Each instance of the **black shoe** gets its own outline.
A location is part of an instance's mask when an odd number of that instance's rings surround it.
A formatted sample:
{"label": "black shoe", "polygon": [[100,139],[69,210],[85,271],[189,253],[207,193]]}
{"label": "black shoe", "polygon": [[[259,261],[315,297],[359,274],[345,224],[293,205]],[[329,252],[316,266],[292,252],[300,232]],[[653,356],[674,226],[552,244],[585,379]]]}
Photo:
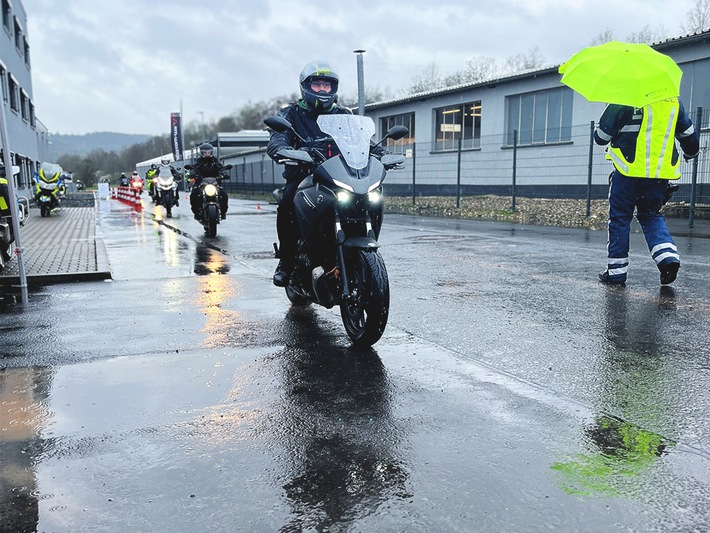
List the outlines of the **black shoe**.
{"label": "black shoe", "polygon": [[621,285],[625,285],[625,281],[610,279],[610,275],[608,269],[599,273],[598,277],[601,282],[609,284]]}
{"label": "black shoe", "polygon": [[175,203],[175,207],[179,207],[179,203],[177,200]]}
{"label": "black shoe", "polygon": [[193,215],[195,220],[200,221],[201,221],[201,218],[199,214],[195,213]]}
{"label": "black shoe", "polygon": [[661,285],[668,285],[672,283],[676,280],[678,269],[679,271],[680,263],[678,262],[670,262],[660,267],[660,281]]}
{"label": "black shoe", "polygon": [[273,276],[273,285],[280,287],[284,287],[288,285],[289,279],[289,275],[288,270],[286,266],[283,261],[279,261],[277,267]]}
{"label": "black shoe", "polygon": [[226,218],[226,213],[221,213],[221,220],[225,220]]}

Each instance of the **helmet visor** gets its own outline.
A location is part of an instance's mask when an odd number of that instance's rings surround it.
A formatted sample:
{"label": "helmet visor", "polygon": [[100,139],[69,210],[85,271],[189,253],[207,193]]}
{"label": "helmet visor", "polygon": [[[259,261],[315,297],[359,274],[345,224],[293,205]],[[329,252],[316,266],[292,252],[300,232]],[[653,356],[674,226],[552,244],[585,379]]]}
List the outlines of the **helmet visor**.
{"label": "helmet visor", "polygon": [[310,80],[310,87],[312,91],[316,92],[320,92],[331,93],[332,89],[332,84],[330,80],[314,78]]}

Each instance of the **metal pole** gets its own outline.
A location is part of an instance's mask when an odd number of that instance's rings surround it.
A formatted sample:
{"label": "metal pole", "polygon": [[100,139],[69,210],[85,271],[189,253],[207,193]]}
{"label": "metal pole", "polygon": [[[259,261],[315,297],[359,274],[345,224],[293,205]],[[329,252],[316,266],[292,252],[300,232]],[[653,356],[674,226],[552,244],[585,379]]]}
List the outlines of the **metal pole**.
{"label": "metal pole", "polygon": [[513,162],[512,185],[512,211],[515,211],[516,207],[516,182],[517,160],[517,148],[518,134],[518,130],[514,130],[513,135]]}
{"label": "metal pole", "polygon": [[416,205],[416,141],[412,145],[412,199],[413,205]]}
{"label": "metal pole", "polygon": [[588,168],[588,176],[587,193],[586,212],[586,216],[589,217],[591,212],[591,193],[592,181],[593,159],[594,134],[595,126],[595,122],[591,120],[590,125],[590,138],[589,145]]}
{"label": "metal pole", "polygon": [[28,291],[21,239],[21,235],[19,221],[19,213],[16,198],[13,172],[8,139],[5,108],[5,104],[0,101],[0,134],[5,168],[5,172],[8,184],[8,199],[12,220],[12,224],[15,242],[15,253],[17,258],[22,304],[27,303],[28,299]]}
{"label": "metal pole", "polygon": [[459,208],[460,206],[460,198],[461,176],[461,160],[462,140],[462,136],[458,139],[457,162],[457,180],[456,203],[456,207]]}
{"label": "metal pole", "polygon": [[260,167],[261,181],[261,194],[264,195],[264,176],[265,170],[264,165],[265,157],[263,154],[261,157]]}
{"label": "metal pole", "polygon": [[358,88],[358,114],[363,116],[365,112],[365,99],[364,76],[363,55],[365,52],[365,50],[356,50],[353,52],[357,54],[357,66]]}
{"label": "metal pole", "polygon": [[[689,214],[689,229],[694,227],[695,210],[697,187],[697,180],[699,161],[699,154],[693,161],[691,188]],[[702,130],[702,107],[697,107],[696,113],[695,126],[699,132]]]}

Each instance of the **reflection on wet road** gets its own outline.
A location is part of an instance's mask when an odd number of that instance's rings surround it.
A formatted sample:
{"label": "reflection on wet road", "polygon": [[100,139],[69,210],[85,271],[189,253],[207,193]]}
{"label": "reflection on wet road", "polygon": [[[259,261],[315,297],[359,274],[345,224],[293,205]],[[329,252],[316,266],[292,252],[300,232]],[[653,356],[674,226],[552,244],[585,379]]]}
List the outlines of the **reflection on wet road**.
{"label": "reflection on wet road", "polygon": [[392,498],[407,498],[406,486],[407,472],[399,453],[398,430],[391,414],[392,391],[383,363],[373,349],[364,350],[342,345],[334,336],[324,335],[312,310],[293,308],[286,315],[282,332],[286,346],[276,355],[281,362],[283,400],[275,421],[279,434],[280,460],[290,475],[282,487],[292,508],[292,517],[283,530],[290,531],[314,530],[324,531],[336,528],[372,511]]}

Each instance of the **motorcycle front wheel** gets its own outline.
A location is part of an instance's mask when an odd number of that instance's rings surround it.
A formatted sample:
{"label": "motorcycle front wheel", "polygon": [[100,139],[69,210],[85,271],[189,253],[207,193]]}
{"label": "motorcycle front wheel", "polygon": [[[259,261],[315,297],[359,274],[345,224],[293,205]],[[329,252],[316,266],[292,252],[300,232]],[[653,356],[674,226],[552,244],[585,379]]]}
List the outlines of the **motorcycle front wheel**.
{"label": "motorcycle front wheel", "polygon": [[206,211],[206,219],[205,230],[208,237],[212,238],[216,237],[217,233],[217,228],[219,216],[218,210],[216,205],[208,205]]}
{"label": "motorcycle front wheel", "polygon": [[389,284],[388,277],[384,262],[379,252],[366,252],[361,250],[351,251],[346,260],[346,269],[348,280],[350,297],[340,304],[341,317],[347,333],[353,343],[357,345],[369,346],[377,342],[381,337],[387,324],[389,308]]}

